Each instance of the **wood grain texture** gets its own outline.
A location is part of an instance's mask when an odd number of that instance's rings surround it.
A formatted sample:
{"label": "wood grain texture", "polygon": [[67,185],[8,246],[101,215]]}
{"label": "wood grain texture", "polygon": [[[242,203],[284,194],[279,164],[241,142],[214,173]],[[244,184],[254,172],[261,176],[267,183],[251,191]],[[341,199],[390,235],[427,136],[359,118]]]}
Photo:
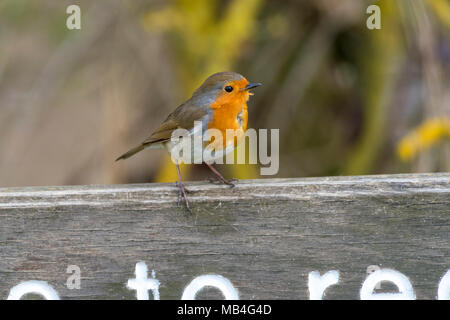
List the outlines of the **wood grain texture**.
{"label": "wood grain texture", "polygon": [[[450,173],[437,174],[397,175],[293,179],[274,179],[239,181],[234,189],[205,182],[187,182],[193,214],[189,214],[183,207],[177,207],[177,189],[174,184],[154,184],[95,186],[40,187],[0,189],[0,299],[5,299],[13,286],[25,280],[43,280],[52,285],[63,299],[135,299],[135,292],[126,288],[127,279],[133,278],[136,261],[145,261],[161,283],[160,291],[161,299],[179,299],[185,286],[196,276],[212,273],[227,277],[239,291],[241,299],[308,299],[308,273],[315,270],[323,273],[329,270],[340,270],[340,283],[327,290],[326,299],[359,299],[359,291],[369,265],[395,269],[405,274],[412,282],[417,298],[434,300],[440,278],[450,267]],[[81,289],[69,290],[66,286],[68,264],[81,267]],[[216,290],[201,291],[198,298],[222,298]],[[393,287],[383,284],[385,291]]]}

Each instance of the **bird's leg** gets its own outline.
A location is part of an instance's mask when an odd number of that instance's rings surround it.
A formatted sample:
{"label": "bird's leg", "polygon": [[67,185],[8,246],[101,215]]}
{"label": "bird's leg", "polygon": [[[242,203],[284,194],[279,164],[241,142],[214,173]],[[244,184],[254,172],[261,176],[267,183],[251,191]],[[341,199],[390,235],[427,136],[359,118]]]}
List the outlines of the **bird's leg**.
{"label": "bird's leg", "polygon": [[182,182],[181,175],[178,163],[176,163],[176,166],[179,180],[177,183],[177,185],[179,189],[178,201],[178,205],[180,204],[181,198],[183,198],[186,205],[186,207],[188,210],[188,211],[192,213],[190,208],[188,200],[186,195],[187,191],[185,188],[183,183]]}
{"label": "bird's leg", "polygon": [[226,184],[232,187],[232,188],[236,186],[235,185],[232,181],[235,179],[229,180],[225,179],[220,173],[220,172],[216,170],[213,166],[205,162],[205,163],[209,168],[215,175],[220,182],[224,184]]}

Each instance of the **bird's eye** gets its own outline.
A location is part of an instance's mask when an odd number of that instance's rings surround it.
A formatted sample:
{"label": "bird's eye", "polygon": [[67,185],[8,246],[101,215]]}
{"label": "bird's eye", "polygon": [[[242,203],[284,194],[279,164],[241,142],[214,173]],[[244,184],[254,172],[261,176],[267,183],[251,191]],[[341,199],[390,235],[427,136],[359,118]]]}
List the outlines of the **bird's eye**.
{"label": "bird's eye", "polygon": [[231,86],[226,86],[224,89],[225,91],[229,93],[233,91],[233,87]]}

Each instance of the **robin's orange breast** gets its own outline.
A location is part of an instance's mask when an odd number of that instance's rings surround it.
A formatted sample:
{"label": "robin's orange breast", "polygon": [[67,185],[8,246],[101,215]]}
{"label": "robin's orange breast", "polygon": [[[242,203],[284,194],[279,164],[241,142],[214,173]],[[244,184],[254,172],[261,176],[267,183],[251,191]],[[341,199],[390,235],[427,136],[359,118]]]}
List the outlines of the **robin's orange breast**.
{"label": "robin's orange breast", "polygon": [[[222,134],[223,142],[221,147],[225,148],[232,145],[236,147],[240,139],[247,129],[248,115],[246,100],[248,100],[248,93],[246,92],[241,96],[230,101],[223,101],[219,98],[216,102],[211,105],[211,109],[213,110],[211,119],[208,125],[208,129],[218,129]],[[227,129],[230,129],[234,130],[234,134],[227,134]],[[215,141],[214,146],[219,149],[219,141]]]}

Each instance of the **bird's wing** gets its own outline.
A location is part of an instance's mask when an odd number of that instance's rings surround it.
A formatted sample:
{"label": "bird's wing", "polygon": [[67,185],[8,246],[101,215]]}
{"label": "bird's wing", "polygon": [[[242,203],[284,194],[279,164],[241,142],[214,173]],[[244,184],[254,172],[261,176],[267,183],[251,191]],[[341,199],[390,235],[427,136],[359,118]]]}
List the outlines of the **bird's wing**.
{"label": "bird's wing", "polygon": [[172,135],[172,132],[177,129],[182,128],[187,130],[191,130],[194,126],[194,121],[202,121],[203,117],[207,114],[207,109],[202,107],[195,106],[188,101],[184,104],[180,106],[173,112],[169,115],[165,121],[161,124],[159,128],[154,131],[150,137],[145,140],[142,144],[146,147],[151,144],[164,142],[170,140]]}
{"label": "bird's wing", "polygon": [[179,126],[178,122],[172,119],[166,119],[160,126],[159,128],[152,133],[150,137],[143,141],[141,145],[146,146],[156,143],[164,142],[170,139],[171,137],[172,132],[178,128],[179,128]]}
{"label": "bird's wing", "polygon": [[194,121],[202,121],[207,114],[209,109],[209,105],[207,100],[198,101],[194,98],[192,98],[174,110],[160,126],[160,127],[151,134],[146,140],[136,147],[130,150],[115,160],[126,159],[154,144],[170,141],[173,131],[179,128],[190,130],[194,127]]}

